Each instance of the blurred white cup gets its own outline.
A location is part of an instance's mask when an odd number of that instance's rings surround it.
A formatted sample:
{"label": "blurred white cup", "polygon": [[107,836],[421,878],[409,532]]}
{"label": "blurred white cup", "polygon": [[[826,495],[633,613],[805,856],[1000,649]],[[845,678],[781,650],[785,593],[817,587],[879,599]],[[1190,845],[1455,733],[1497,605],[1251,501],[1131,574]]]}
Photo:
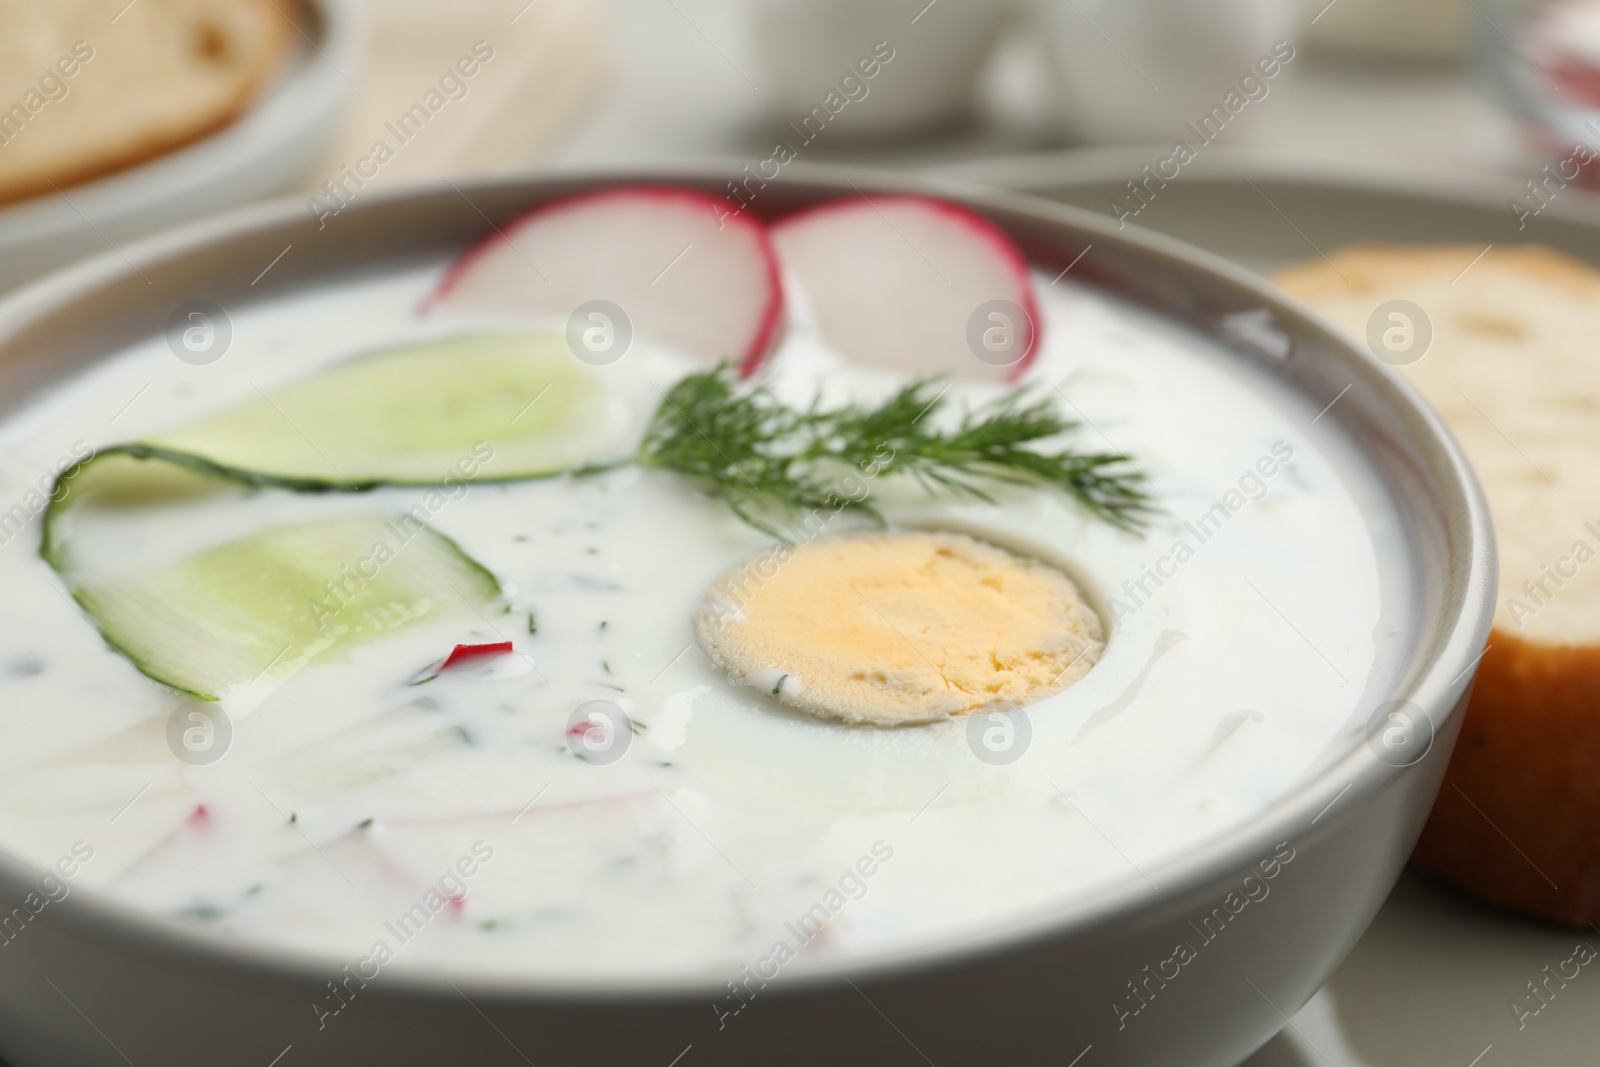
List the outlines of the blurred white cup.
{"label": "blurred white cup", "polygon": [[1301,21],[1296,0],[1039,0],[1038,17],[1064,89],[1064,114],[1074,134],[1091,141],[1162,141],[1179,135],[1183,125],[1218,104],[1246,73],[1258,74],[1257,62],[1271,55],[1276,44],[1291,37]]}
{"label": "blurred white cup", "polygon": [[[830,92],[845,95],[840,83],[848,76],[866,85],[866,95],[850,102],[838,126],[839,136],[854,138],[909,133],[961,119],[973,105],[977,76],[991,53],[1009,0],[862,0],[750,0],[751,25],[761,63],[754,75],[772,117],[795,121],[820,106]],[[876,51],[881,55],[892,49],[892,56],[871,79],[863,79],[858,64]]]}

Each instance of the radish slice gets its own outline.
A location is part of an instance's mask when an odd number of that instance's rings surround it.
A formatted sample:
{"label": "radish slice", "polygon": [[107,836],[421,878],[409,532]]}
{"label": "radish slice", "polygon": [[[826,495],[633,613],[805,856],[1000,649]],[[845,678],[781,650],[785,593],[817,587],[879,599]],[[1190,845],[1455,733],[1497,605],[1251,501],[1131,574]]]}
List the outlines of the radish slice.
{"label": "radish slice", "polygon": [[[457,259],[423,308],[480,315],[554,315],[569,320],[569,343],[585,346],[594,359],[575,347],[578,356],[598,365],[622,356],[629,330],[710,362],[731,361],[748,373],[758,365],[775,341],[784,305],[777,263],[765,226],[748,215],[732,215],[723,199],[690,189],[634,186],[581,194],[539,207],[493,233]],[[623,324],[595,301],[614,303],[628,320]]]}
{"label": "radish slice", "polygon": [[459,665],[476,663],[488,658],[513,653],[512,641],[472,644],[457,644],[441,665],[440,670],[446,670]]}
{"label": "radish slice", "polygon": [[863,196],[828,202],[784,219],[773,227],[772,236],[783,265],[798,282],[824,340],[852,359],[896,372],[1010,382],[1020,377],[1038,346],[1039,316],[1027,259],[1006,234],[982,216],[953,204],[918,196]]}
{"label": "radish slice", "polygon": [[432,682],[446,672],[462,675],[480,680],[516,677],[534,669],[533,660],[516,652],[511,640],[491,643],[456,644],[444,659],[435,661],[412,677],[408,684],[414,686]]}

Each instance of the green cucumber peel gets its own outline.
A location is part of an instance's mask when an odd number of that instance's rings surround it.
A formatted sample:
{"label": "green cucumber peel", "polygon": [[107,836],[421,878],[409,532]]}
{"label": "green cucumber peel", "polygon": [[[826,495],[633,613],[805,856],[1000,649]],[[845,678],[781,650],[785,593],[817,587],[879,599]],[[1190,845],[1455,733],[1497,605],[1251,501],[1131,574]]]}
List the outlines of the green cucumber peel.
{"label": "green cucumber peel", "polygon": [[[146,447],[106,449],[62,473],[45,514],[41,554],[108,644],[150,679],[193,697],[216,701],[230,687],[282,680],[323,655],[377,639],[426,620],[480,621],[504,601],[497,579],[451,539],[418,522],[407,527],[405,514],[345,513],[306,522],[269,525],[145,568],[122,570],[76,548],[78,510],[109,502],[110,509],[131,507],[147,515],[227,489],[253,491],[262,487]],[[115,533],[119,518],[96,519]]]}
{"label": "green cucumber peel", "polygon": [[364,352],[195,422],[126,446],[244,484],[306,492],[363,491],[382,486],[431,486],[458,480],[509,482],[550,476],[630,456],[638,420],[589,367],[575,360],[559,332],[522,332],[458,336]]}

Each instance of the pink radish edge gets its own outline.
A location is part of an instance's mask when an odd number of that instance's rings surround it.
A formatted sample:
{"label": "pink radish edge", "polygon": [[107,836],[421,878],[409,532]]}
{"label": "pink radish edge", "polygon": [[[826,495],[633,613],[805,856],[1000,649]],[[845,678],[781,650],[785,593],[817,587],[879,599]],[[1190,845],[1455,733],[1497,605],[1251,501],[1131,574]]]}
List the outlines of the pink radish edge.
{"label": "pink radish edge", "polygon": [[838,211],[864,202],[872,208],[887,203],[902,203],[916,205],[958,221],[991,246],[1016,274],[1023,293],[1022,309],[1032,324],[1030,347],[1005,379],[1006,384],[1016,384],[1025,374],[1039,352],[1043,329],[1029,261],[1011,237],[990,219],[962,205],[932,197],[914,194],[892,194],[869,198],[864,194],[859,197],[843,197],[826,201],[787,215],[773,223],[773,227],[781,227],[813,215]]}
{"label": "pink radish edge", "polygon": [[[728,205],[726,199],[686,187],[659,185],[618,185],[582,192],[550,201],[533,208],[481,237],[466,249],[448,266],[433,290],[423,297],[416,308],[419,314],[428,315],[457,283],[467,268],[498,242],[509,240],[510,233],[546,213],[593,201],[640,198],[696,204],[714,213]],[[739,375],[747,377],[754,373],[771,353],[782,325],[785,302],[778,257],[764,222],[744,214],[721,210],[719,221],[746,228],[757,243],[765,260],[768,286],[771,297],[762,314],[754,339],[740,358]]]}

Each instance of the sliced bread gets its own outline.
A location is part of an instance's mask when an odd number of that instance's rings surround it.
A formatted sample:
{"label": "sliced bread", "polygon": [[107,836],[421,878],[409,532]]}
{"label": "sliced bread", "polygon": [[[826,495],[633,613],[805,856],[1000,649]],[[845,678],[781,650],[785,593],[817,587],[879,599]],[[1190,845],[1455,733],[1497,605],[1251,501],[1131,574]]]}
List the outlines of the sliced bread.
{"label": "sliced bread", "polygon": [[[1489,902],[1576,927],[1600,920],[1600,350],[1600,270],[1538,247],[1360,245],[1277,272],[1276,284],[1347,328],[1418,387],[1458,437],[1486,488],[1497,531],[1501,567],[1494,627],[1444,785],[1415,852],[1414,862]],[[1416,311],[1389,302],[1410,301]]]}
{"label": "sliced bread", "polygon": [[232,120],[278,67],[296,33],[297,0],[27,0],[0,0],[0,203],[25,199],[130,166],[200,138]]}

